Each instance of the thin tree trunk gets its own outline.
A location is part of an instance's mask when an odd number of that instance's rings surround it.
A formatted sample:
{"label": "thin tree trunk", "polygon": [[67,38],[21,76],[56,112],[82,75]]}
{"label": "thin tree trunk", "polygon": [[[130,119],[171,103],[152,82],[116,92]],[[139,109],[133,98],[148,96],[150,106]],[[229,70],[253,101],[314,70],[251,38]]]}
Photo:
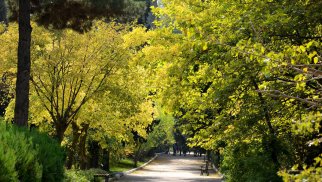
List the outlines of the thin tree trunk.
{"label": "thin tree trunk", "polygon": [[79,148],[78,152],[79,150],[80,165],[80,169],[84,170],[85,168],[86,170],[87,165],[86,148],[86,140],[89,127],[89,124],[85,124],[81,126],[83,127],[82,130],[80,138],[79,147]]}
{"label": "thin tree trunk", "polygon": [[[268,149],[272,150],[271,151],[271,157],[274,164],[275,164],[276,169],[277,171],[279,167],[278,154],[276,146],[277,144],[277,140],[276,133],[272,125],[271,120],[271,116],[268,109],[267,104],[262,94],[263,93],[257,92],[258,94],[259,99],[263,108],[265,119],[266,123],[268,127],[270,136],[269,137],[267,145]],[[260,90],[259,89],[258,85],[255,80],[253,80],[253,83],[256,90]]]}
{"label": "thin tree trunk", "polygon": [[79,130],[79,128],[75,122],[72,122],[73,137],[72,141],[72,145],[70,149],[68,151],[68,159],[66,164],[66,168],[68,169],[72,169],[71,168],[74,162],[74,158],[77,148],[76,150],[77,146],[77,145],[80,135],[78,132]]}
{"label": "thin tree trunk", "polygon": [[142,144],[139,143],[138,145],[139,145],[137,150],[134,154],[134,160],[133,158],[134,162],[134,166],[135,168],[138,167],[138,161],[140,156],[141,148]]}
{"label": "thin tree trunk", "polygon": [[96,141],[90,141],[89,147],[90,151],[89,149],[91,157],[90,162],[90,167],[93,168],[98,168],[99,166],[99,156],[100,150],[99,143]]}
{"label": "thin tree trunk", "polygon": [[30,51],[31,33],[32,29],[30,23],[30,4],[29,0],[19,0],[19,34],[18,57],[17,75],[16,86],[16,97],[14,117],[14,123],[20,126],[28,126],[28,120],[29,98],[29,91],[30,69]]}
{"label": "thin tree trunk", "polygon": [[110,160],[110,151],[106,149],[104,149],[103,152],[103,170],[108,171],[110,171],[110,164],[109,166]]}

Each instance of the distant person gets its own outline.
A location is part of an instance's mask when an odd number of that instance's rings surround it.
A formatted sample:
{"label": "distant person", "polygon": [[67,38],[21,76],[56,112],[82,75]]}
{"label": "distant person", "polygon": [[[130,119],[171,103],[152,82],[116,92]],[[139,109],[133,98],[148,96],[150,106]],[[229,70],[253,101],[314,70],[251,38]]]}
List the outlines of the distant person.
{"label": "distant person", "polygon": [[199,152],[197,148],[194,147],[193,149],[194,155],[194,157],[197,157]]}
{"label": "distant person", "polygon": [[170,147],[167,146],[165,153],[165,154],[169,154]]}
{"label": "distant person", "polygon": [[170,147],[167,142],[167,141],[164,142],[165,148],[165,154],[169,154]]}
{"label": "distant person", "polygon": [[185,144],[183,147],[183,155],[186,156],[187,150],[188,148]]}
{"label": "distant person", "polygon": [[177,143],[174,143],[173,146],[173,156],[177,156],[176,155],[178,149],[178,147]]}

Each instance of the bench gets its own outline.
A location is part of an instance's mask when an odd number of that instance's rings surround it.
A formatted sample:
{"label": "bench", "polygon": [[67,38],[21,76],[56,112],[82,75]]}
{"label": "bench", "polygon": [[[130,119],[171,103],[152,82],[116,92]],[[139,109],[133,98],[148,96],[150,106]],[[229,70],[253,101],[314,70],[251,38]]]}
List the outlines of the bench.
{"label": "bench", "polygon": [[201,166],[201,174],[202,176],[205,172],[206,173],[208,177],[209,175],[209,170],[210,162],[208,161],[206,161],[206,164]]}
{"label": "bench", "polygon": [[106,182],[110,181],[109,180],[109,174],[94,174],[94,182],[97,182],[98,180],[98,178],[103,177],[104,177],[105,181]]}

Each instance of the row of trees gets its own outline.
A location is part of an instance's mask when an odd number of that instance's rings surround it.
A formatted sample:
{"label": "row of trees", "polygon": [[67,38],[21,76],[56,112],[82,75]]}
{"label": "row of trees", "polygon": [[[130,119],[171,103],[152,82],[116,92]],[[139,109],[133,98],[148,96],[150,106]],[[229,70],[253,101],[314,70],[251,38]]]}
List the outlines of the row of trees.
{"label": "row of trees", "polygon": [[[276,1],[272,0],[258,1],[252,0],[238,1],[162,0],[164,7],[154,9],[154,13],[160,18],[156,24],[160,27],[147,33],[143,28],[136,28],[128,36],[127,45],[132,48],[140,63],[151,69],[157,81],[156,92],[165,105],[170,108],[178,120],[182,133],[189,138],[190,146],[199,146],[213,152],[218,165],[228,181],[277,181],[294,179],[307,179],[312,182],[320,180],[322,168],[321,121],[321,36],[321,1],[312,0],[306,1]],[[299,169],[297,176],[288,175],[291,169]]]}
{"label": "row of trees", "polygon": [[[183,135],[184,134],[191,146],[201,147],[212,152],[215,157],[217,165],[229,181],[276,181],[298,179],[319,180],[321,176],[321,96],[321,11],[322,4],[319,0],[297,1],[286,0],[280,1],[269,0],[261,1],[252,0],[238,1],[162,0],[162,7],[152,9],[159,19],[155,23],[156,29],[147,31],[143,26],[131,27],[117,23],[94,21],[88,16],[89,28],[78,23],[82,29],[75,28],[70,18],[65,25],[60,27],[52,23],[45,24],[47,28],[74,28],[65,30],[49,29],[33,24],[33,38],[31,42],[31,103],[29,121],[57,138],[60,143],[68,149],[68,157],[67,168],[77,164],[82,168],[98,166],[99,156],[109,159],[109,154],[131,153],[136,160],[144,148],[150,148],[162,139],[171,143],[171,131],[173,127],[173,118],[162,112],[159,104],[166,106],[168,112],[172,112]],[[12,73],[16,73],[15,65],[17,50],[18,28],[16,24],[10,24],[0,38],[2,43],[0,59],[3,64],[0,71],[7,88],[12,88]],[[6,110],[6,118],[9,122],[13,117],[13,99]],[[80,7],[94,7],[94,1],[89,1]],[[52,6],[44,2],[34,7]],[[300,173],[296,176],[290,175],[290,172]],[[63,1],[70,4],[75,1]],[[151,128],[159,129],[154,132]]]}
{"label": "row of trees", "polygon": [[[67,149],[67,168],[76,167],[83,169],[91,167],[98,167],[101,161],[104,165],[104,169],[108,170],[110,157],[116,160],[127,155],[133,155],[135,159],[139,159],[143,153],[156,146],[155,140],[162,141],[158,135],[167,136],[162,140],[171,140],[171,131],[163,130],[162,125],[169,125],[169,120],[160,122],[158,118],[161,111],[157,111],[151,99],[150,87],[146,81],[149,77],[146,69],[138,64],[133,60],[128,47],[124,46],[124,35],[129,32],[130,27],[119,22],[124,22],[122,18],[112,22],[107,19],[103,21],[94,20],[94,18],[113,16],[104,14],[99,8],[111,8],[110,3],[117,3],[109,0],[103,7],[96,1],[63,1],[59,1],[50,3],[46,1],[31,1],[31,7],[28,1],[24,1],[24,4],[20,3],[20,10],[25,13],[20,13],[19,26],[15,23],[3,25],[0,40],[2,42],[0,59],[2,64],[0,74],[3,75],[1,91],[1,100],[6,101],[0,104],[6,106],[10,99],[9,105],[5,110],[5,119],[24,126],[28,125],[48,133],[57,139],[59,143]],[[72,5],[79,14],[83,12],[76,8],[86,8],[91,14],[82,19],[76,16],[65,16],[54,11],[55,5],[67,8],[63,13],[69,13],[66,3]],[[16,6],[15,1],[6,1],[10,11],[10,19],[14,18]],[[43,16],[47,14],[65,17],[65,19],[41,21]],[[126,6],[122,3],[117,5],[124,16],[128,17],[123,10]],[[29,10],[35,15],[30,27]],[[17,48],[18,36],[25,47]],[[153,127],[161,127],[154,132]],[[86,23],[73,22],[74,20],[81,21]],[[24,95],[24,99],[19,98],[19,95]],[[31,26],[32,30],[31,38],[27,35],[31,33]],[[25,85],[21,84],[20,77]],[[21,59],[17,60],[17,54]],[[16,88],[14,83],[17,79]],[[23,51],[21,56],[19,50]]]}
{"label": "row of trees", "polygon": [[[114,17],[117,15],[122,15],[125,17],[129,17],[129,15],[125,16],[126,12],[125,10],[126,6],[131,5],[132,1],[126,3],[123,1],[76,1],[71,0],[45,1],[8,1],[0,1],[1,12],[0,21],[6,23],[8,18],[15,20],[19,19],[19,36],[18,57],[16,89],[15,123],[19,125],[26,125],[28,116],[29,100],[28,95],[29,91],[30,69],[30,49],[31,33],[32,29],[30,25],[30,13],[34,13],[34,20],[41,24],[55,29],[70,28],[83,32],[91,28],[93,19],[100,17]],[[134,17],[139,15],[136,10],[135,12],[131,12]],[[7,15],[7,9],[9,9],[10,15]]]}
{"label": "row of trees", "polygon": [[[128,32],[129,27],[120,24],[97,21],[89,32],[82,34],[69,29],[51,31],[33,24],[31,55],[32,64],[31,71],[31,88],[30,93],[29,124],[52,135],[64,146],[68,149],[68,156],[67,167],[71,168],[73,164],[79,164],[82,169],[89,167],[98,167],[99,157],[99,148],[114,155],[114,159],[136,152],[141,152],[137,158],[141,157],[143,151],[147,151],[153,147],[156,139],[160,142],[160,138],[151,138],[150,143],[138,148],[141,144],[146,142],[148,136],[158,124],[152,122],[158,118],[161,111],[157,111],[150,97],[150,88],[147,82],[148,76],[147,70],[133,61],[129,52],[123,43],[123,35]],[[0,38],[4,44],[1,48],[2,54],[0,58],[3,65],[1,74],[15,73],[17,50],[13,43],[18,39],[17,24],[10,24],[7,30]],[[12,121],[14,117],[14,107],[15,99],[12,99],[6,110],[5,116],[7,121]],[[155,136],[159,132],[169,133],[170,131],[159,129]],[[144,139],[137,142],[137,137]],[[16,79],[12,76],[5,79]],[[12,92],[14,87],[11,84]]]}

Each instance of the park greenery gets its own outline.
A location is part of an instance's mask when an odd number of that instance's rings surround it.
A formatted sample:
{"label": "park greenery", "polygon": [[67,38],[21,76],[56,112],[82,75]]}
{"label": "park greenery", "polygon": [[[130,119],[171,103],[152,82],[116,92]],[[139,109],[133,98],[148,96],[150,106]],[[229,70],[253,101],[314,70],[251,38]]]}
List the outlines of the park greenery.
{"label": "park greenery", "polygon": [[[55,181],[92,180],[93,174],[105,171],[113,171],[126,159],[131,158],[135,167],[142,160],[156,152],[166,151],[175,142],[196,149],[203,149],[227,181],[319,181],[322,177],[322,76],[322,0],[240,0],[161,0],[156,8],[151,2],[133,1],[88,1],[58,0],[49,3],[45,0],[31,1],[34,9],[31,21],[32,33],[30,49],[31,61],[28,122],[28,128],[12,125],[15,115],[17,64],[19,29],[16,19],[17,3],[11,0],[0,1],[0,17],[4,22],[0,27],[0,73],[1,77],[0,86],[0,131],[0,181]],[[152,26],[147,26],[149,19],[150,9],[156,17]],[[55,13],[55,9],[63,5],[64,8]],[[113,6],[114,12],[106,13]],[[66,17],[59,22],[59,16]],[[75,13],[67,12],[72,8]]]}

